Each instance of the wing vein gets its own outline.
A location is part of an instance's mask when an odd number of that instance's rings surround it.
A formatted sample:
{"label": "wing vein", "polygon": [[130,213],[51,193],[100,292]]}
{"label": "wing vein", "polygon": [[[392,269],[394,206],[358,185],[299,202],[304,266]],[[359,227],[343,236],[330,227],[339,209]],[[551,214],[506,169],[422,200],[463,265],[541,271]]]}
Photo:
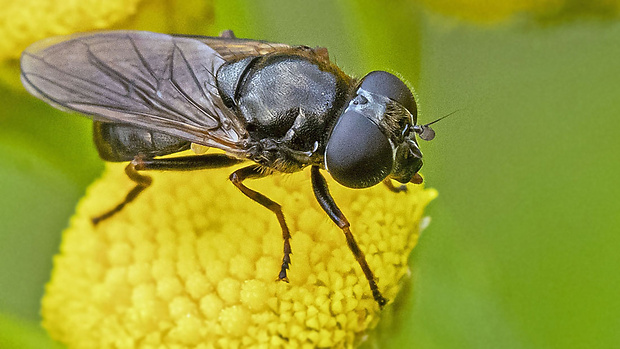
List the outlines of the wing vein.
{"label": "wing vein", "polygon": [[[195,108],[203,114],[212,119],[217,123],[217,125],[208,129],[215,129],[221,127],[221,121],[218,115],[213,114],[204,108],[183,90],[176,79],[174,73],[174,60],[174,56],[171,61],[171,78],[170,82],[177,92],[188,102]],[[201,93],[203,97],[207,99],[209,98],[203,89],[185,55],[175,42],[175,50],[177,50],[194,83]],[[198,123],[200,120],[192,120]]]}
{"label": "wing vein", "polygon": [[127,37],[141,63],[155,81],[159,81],[152,68],[138,48],[135,42],[134,38],[129,35],[127,35]]}
{"label": "wing vein", "polygon": [[[66,75],[74,79],[82,82],[86,85],[93,85],[99,88],[110,92],[122,98],[126,97],[125,95],[110,89],[104,85],[85,79],[74,74],[70,73],[55,66],[47,62],[42,58],[30,53],[26,52],[25,51],[24,55],[29,56],[41,62],[58,73]],[[24,74],[29,75],[43,77],[42,75],[28,72],[24,72]],[[55,82],[48,79],[51,82],[56,85],[63,86]]]}

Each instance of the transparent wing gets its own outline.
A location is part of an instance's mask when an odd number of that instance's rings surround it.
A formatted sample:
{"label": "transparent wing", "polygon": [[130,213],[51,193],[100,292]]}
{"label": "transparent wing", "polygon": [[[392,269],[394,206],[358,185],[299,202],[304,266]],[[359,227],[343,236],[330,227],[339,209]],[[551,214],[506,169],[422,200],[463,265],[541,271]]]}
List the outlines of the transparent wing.
{"label": "transparent wing", "polygon": [[147,32],[129,31],[112,31],[53,38],[36,43],[25,50],[21,58],[21,79],[28,91],[56,107],[81,112],[98,120],[125,123],[168,134],[196,143],[219,148],[235,153],[244,148],[248,135],[241,123],[224,105],[215,87],[215,72],[226,61],[215,49],[196,39]]}
{"label": "transparent wing", "polygon": [[197,40],[209,46],[220,54],[221,57],[227,61],[241,59],[250,56],[256,56],[269,54],[269,53],[285,51],[292,49],[290,45],[279,43],[273,43],[265,41],[247,39],[243,39],[227,36],[213,37],[180,35],[177,37],[183,37]]}
{"label": "transparent wing", "polygon": [[[292,46],[285,44],[258,40],[235,38],[231,31],[227,31],[224,36],[216,37],[197,36],[177,35],[179,37],[191,38],[202,42],[215,50],[227,61],[241,59],[250,56],[266,55],[271,53],[284,52],[290,52],[300,48],[300,46]],[[329,61],[328,49],[321,47],[312,48],[303,46],[305,50],[311,50],[325,61]]]}

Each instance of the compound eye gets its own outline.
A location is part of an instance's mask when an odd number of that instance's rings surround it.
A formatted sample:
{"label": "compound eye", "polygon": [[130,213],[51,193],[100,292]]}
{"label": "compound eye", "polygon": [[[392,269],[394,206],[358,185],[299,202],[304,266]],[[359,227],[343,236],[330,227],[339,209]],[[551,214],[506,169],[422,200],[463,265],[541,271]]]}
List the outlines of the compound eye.
{"label": "compound eye", "polygon": [[366,91],[387,97],[397,102],[406,108],[413,116],[414,125],[417,121],[417,105],[414,97],[409,87],[396,76],[390,73],[383,71],[373,71],[365,76],[362,81],[360,87]]}
{"label": "compound eye", "polygon": [[325,156],[326,167],[328,171],[337,182],[344,186],[352,188],[366,188],[377,184],[387,177],[391,172],[393,164],[393,153],[392,148],[387,138],[380,130],[377,125],[372,122],[365,116],[354,110],[347,110],[340,118],[333,130],[326,147]]}

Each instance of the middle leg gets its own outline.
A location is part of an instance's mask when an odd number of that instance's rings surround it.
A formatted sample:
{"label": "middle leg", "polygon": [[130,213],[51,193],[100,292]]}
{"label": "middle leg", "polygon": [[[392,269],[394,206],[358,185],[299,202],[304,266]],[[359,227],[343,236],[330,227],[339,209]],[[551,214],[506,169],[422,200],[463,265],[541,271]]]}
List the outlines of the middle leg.
{"label": "middle leg", "polygon": [[252,165],[237,170],[230,175],[230,179],[232,182],[241,192],[254,201],[260,204],[271,211],[275,214],[281,227],[283,240],[284,244],[283,249],[283,256],[281,269],[277,279],[288,282],[287,271],[291,263],[290,255],[292,252],[289,239],[291,238],[289,229],[287,225],[280,205],[262,194],[249,188],[243,184],[244,180],[264,177],[269,174],[262,171],[260,166],[256,165]]}

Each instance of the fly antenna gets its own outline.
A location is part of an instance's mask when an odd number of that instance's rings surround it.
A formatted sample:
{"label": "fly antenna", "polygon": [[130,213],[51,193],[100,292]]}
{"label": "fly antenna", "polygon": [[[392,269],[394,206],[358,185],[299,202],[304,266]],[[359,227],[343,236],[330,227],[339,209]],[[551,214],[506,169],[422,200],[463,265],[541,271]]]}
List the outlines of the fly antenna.
{"label": "fly antenna", "polygon": [[433,124],[434,124],[448,117],[460,110],[456,110],[452,112],[433,121],[429,123],[422,125],[415,125],[413,128],[414,132],[418,133],[419,137],[424,140],[427,141],[434,139],[435,135],[435,131],[429,126]]}

